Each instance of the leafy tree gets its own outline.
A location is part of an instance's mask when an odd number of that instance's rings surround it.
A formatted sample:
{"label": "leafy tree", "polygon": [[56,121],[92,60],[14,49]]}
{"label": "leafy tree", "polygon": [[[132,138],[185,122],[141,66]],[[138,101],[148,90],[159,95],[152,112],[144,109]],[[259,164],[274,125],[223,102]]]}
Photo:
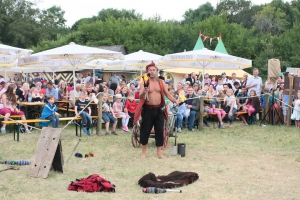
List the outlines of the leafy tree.
{"label": "leafy tree", "polygon": [[186,11],[184,15],[183,14],[184,20],[182,22],[182,24],[186,24],[189,23],[191,24],[195,22],[202,21],[214,15],[214,9],[210,2],[208,2],[204,4],[199,6],[198,8],[194,10],[190,9]]}
{"label": "leafy tree", "polygon": [[22,0],[17,0],[13,1],[9,0],[0,0],[0,37],[2,42],[6,44],[24,48],[28,48],[32,46],[36,46],[38,42],[44,39],[56,39],[56,33],[66,33],[67,31],[64,26],[65,20],[63,17],[64,13],[60,8],[55,6],[43,11],[35,8],[35,4],[30,1]]}
{"label": "leafy tree", "polygon": [[267,5],[264,9],[256,14],[254,18],[255,18],[255,29],[265,34],[278,35],[282,33],[286,28],[288,24],[285,13],[281,11],[281,9],[280,8],[276,9],[276,8],[270,5]]}
{"label": "leafy tree", "polygon": [[110,8],[108,9],[102,9],[98,14],[97,18],[100,20],[105,21],[107,18],[112,17],[117,19],[121,18],[125,18],[131,20],[131,19],[136,20],[141,19],[142,17],[142,15],[138,13],[133,9],[134,10],[127,10],[123,9],[121,10]]}

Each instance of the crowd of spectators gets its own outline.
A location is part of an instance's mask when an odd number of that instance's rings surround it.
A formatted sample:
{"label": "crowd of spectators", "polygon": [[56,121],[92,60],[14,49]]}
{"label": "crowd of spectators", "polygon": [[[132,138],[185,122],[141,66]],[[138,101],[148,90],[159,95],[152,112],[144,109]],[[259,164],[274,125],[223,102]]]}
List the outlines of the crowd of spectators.
{"label": "crowd of spectators", "polygon": [[[263,84],[262,80],[258,75],[258,69],[254,69],[251,78],[246,72],[241,80],[237,79],[236,74],[232,73],[229,78],[225,71],[219,76],[205,74],[203,80],[197,76],[194,72],[190,74],[185,74],[182,80],[176,83],[176,88],[172,79],[164,77],[164,73],[160,72],[159,78],[163,79],[168,86],[170,92],[175,98],[183,101],[182,105],[175,105],[166,98],[166,108],[170,114],[176,115],[175,130],[180,133],[184,127],[192,132],[200,114],[207,113],[213,113],[217,115],[219,128],[224,128],[224,121],[229,123],[230,128],[235,118],[235,113],[239,111],[247,113],[247,115],[239,115],[245,126],[256,121],[256,115],[265,105],[265,97],[262,93],[273,93],[278,100],[270,102],[282,108],[284,117],[284,123],[286,123],[287,106],[281,102],[288,103],[288,98],[282,92],[284,88],[283,76],[278,77],[276,88],[273,92],[273,86],[269,79]],[[113,73],[109,80],[102,80],[102,76],[99,73],[94,76],[89,72],[85,78],[80,72],[76,78],[76,84],[68,83],[63,80],[58,80],[55,75],[53,80],[47,80],[42,73],[27,78],[26,82],[22,83],[20,78],[16,75],[9,82],[5,82],[4,79],[0,82],[0,95],[2,100],[0,104],[0,113],[3,113],[3,101],[9,102],[3,94],[6,94],[10,85],[14,85],[16,89],[15,93],[17,101],[22,102],[42,102],[47,101],[47,96],[52,95],[55,101],[68,101],[70,108],[76,108],[76,102],[80,97],[83,92],[87,101],[98,103],[97,92],[104,92],[103,103],[103,119],[106,124],[106,135],[109,135],[108,127],[110,123],[114,124],[112,134],[117,135],[115,128],[116,122],[115,118],[122,118],[122,129],[127,132],[132,124],[135,109],[139,100],[139,89],[140,79],[135,77],[132,81],[127,81],[125,76]],[[200,103],[199,96],[205,96],[205,101],[204,110],[200,113]],[[208,122],[204,118],[204,125],[210,126]]]}

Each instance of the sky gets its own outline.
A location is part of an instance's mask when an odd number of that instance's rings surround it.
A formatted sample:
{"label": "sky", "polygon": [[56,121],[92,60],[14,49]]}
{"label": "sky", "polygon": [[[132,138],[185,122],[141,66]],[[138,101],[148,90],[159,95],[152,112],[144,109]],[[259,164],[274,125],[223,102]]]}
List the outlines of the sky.
{"label": "sky", "polygon": [[[109,8],[120,9],[118,10],[124,9],[129,10],[134,9],[138,13],[142,14],[144,18],[149,18],[159,14],[162,20],[182,20],[184,14],[186,10],[191,9],[196,9],[207,1],[187,0],[123,0],[60,0],[30,0],[37,3],[38,8],[45,9],[55,5],[61,7],[65,12],[66,25],[71,26],[78,20],[82,18],[88,18],[97,15],[100,10]],[[271,2],[271,0],[252,0],[252,4],[258,5]],[[209,0],[213,7],[216,7],[218,0]]]}

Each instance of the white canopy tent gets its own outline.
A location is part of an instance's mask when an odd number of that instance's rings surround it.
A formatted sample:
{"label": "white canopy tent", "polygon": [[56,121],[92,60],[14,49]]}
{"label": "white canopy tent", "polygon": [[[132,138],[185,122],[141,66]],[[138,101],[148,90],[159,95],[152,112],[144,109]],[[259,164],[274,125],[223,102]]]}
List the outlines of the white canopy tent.
{"label": "white canopy tent", "polygon": [[119,52],[110,51],[93,47],[89,47],[76,44],[72,42],[70,44],[59,47],[34,54],[32,56],[21,58],[19,60],[19,66],[23,67],[38,68],[43,68],[45,69],[50,68],[53,70],[57,70],[63,68],[66,70],[73,70],[73,80],[75,86],[75,70],[82,67],[86,63],[90,61],[99,58],[108,59],[110,60],[121,59],[125,58],[123,54]]}
{"label": "white canopy tent", "polygon": [[204,76],[206,69],[220,69],[224,70],[229,69],[241,69],[250,68],[252,65],[252,61],[250,60],[234,56],[217,52],[203,48],[204,49],[171,54],[165,55],[161,60],[160,64],[162,64],[178,68],[193,68],[196,70],[202,69],[202,75]]}
{"label": "white canopy tent", "polygon": [[[135,52],[124,56],[124,60],[118,60],[112,61],[100,59],[96,60],[94,60],[86,64],[85,67],[96,67],[95,69],[109,70],[124,71],[138,71],[142,74],[143,71],[145,71],[145,66],[149,64],[153,61],[154,63],[158,64],[160,59],[162,59],[161,55],[151,53],[141,50],[137,51],[139,52]],[[163,66],[158,65],[159,70],[164,69],[167,67]],[[169,66],[166,68],[170,68]]]}
{"label": "white canopy tent", "polygon": [[6,72],[12,71],[17,72],[18,72],[20,71],[18,70],[13,68],[17,66],[18,57],[19,58],[23,56],[30,56],[33,51],[28,49],[24,49],[11,46],[2,44],[0,44],[0,70],[4,72],[5,80],[7,77]]}

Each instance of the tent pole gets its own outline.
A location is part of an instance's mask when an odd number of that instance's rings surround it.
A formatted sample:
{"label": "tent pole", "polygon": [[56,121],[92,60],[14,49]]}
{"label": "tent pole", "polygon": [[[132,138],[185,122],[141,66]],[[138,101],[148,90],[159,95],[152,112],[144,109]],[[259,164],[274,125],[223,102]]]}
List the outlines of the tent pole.
{"label": "tent pole", "polygon": [[93,84],[95,84],[95,67],[93,67]]}
{"label": "tent pole", "polygon": [[73,85],[74,83],[73,87],[75,88],[76,83],[75,78],[76,78],[75,75],[75,67],[73,67]]}

